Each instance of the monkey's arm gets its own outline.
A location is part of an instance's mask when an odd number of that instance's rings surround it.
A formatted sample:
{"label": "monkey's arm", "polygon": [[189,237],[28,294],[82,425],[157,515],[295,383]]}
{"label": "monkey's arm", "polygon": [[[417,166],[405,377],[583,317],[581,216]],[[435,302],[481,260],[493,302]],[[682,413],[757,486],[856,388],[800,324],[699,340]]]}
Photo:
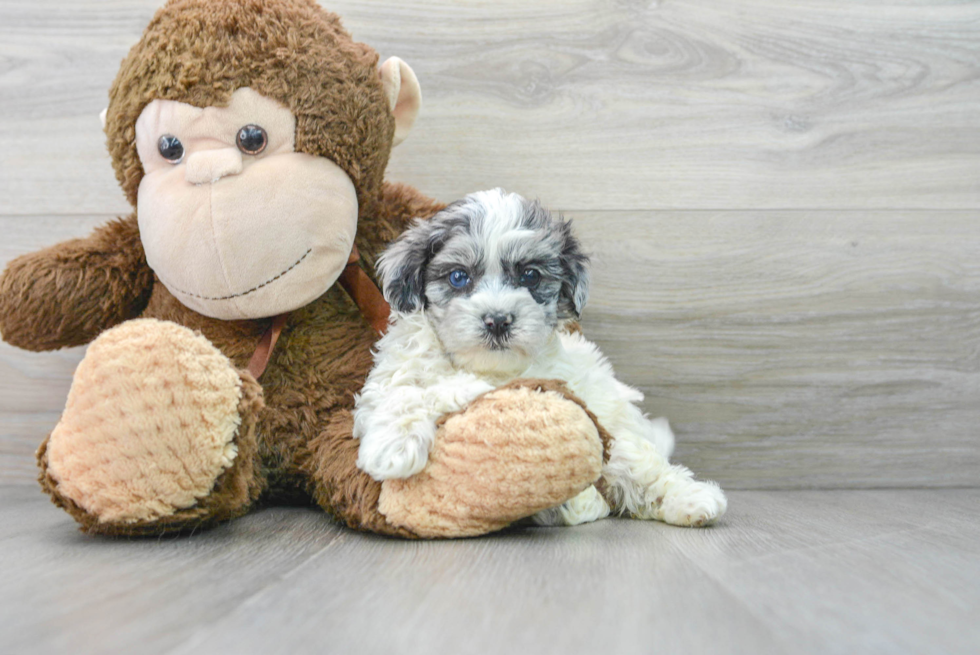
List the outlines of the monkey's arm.
{"label": "monkey's arm", "polygon": [[148,302],[153,282],[153,275],[146,262],[137,224],[137,216],[133,215],[112,221],[98,228],[88,237],[70,240],[11,260],[0,277],[0,334],[5,342],[34,352],[87,344],[105,329],[139,315]]}

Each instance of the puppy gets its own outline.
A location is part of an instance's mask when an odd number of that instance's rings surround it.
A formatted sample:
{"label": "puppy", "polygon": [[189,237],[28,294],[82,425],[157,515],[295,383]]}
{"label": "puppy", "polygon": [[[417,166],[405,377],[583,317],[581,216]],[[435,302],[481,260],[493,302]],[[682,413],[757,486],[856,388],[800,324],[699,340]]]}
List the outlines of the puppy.
{"label": "puppy", "polygon": [[568,323],[579,318],[589,293],[588,261],[566,220],[554,217],[539,204],[498,189],[471,194],[426,221],[418,221],[386,250],[376,265],[393,312],[388,332],[377,344],[374,367],[357,399],[353,435],[360,440],[357,466],[378,480],[409,477],[424,469],[439,416],[462,409],[475,398],[517,377],[561,379],[584,402],[613,437],[608,462],[603,466],[604,495],[592,487],[561,506],[540,512],[533,520],[541,525],[571,525],[599,519],[613,513],[689,526],[707,525],[723,515],[728,502],[717,484],[694,480],[689,469],[668,462],[675,440],[666,419],[649,420],[637,406],[644,395],[617,380],[607,359],[581,334],[566,329]]}

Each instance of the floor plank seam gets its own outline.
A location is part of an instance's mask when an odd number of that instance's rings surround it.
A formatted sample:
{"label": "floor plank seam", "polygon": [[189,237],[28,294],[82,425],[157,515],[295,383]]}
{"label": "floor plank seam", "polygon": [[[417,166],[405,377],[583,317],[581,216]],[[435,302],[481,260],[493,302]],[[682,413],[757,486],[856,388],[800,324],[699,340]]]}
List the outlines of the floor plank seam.
{"label": "floor plank seam", "polygon": [[921,525],[911,524],[906,527],[863,537],[853,537],[842,540],[819,544],[803,545],[798,547],[784,548],[777,551],[758,555],[741,561],[746,562],[757,562],[776,557],[780,557],[787,554],[797,554],[811,552],[817,552],[829,548],[833,548],[855,544],[869,544],[881,539],[890,539],[896,535],[911,534],[933,529],[934,524]]}
{"label": "floor plank seam", "polygon": [[[217,625],[222,620],[255,603],[261,598],[291,578],[336,545],[345,542],[350,536],[350,532],[344,528],[339,533],[320,549],[264,585],[239,603],[222,613],[220,617],[213,622]],[[166,651],[166,655],[176,655],[194,651],[198,646],[221,629],[212,625],[212,627],[198,631],[185,640]]]}
{"label": "floor plank seam", "polygon": [[754,618],[763,629],[768,631],[770,637],[777,642],[786,642],[787,652],[790,652],[790,646],[796,642],[799,636],[798,632],[787,630],[785,625],[778,623],[773,624],[772,617],[763,610],[745,599],[734,590],[720,577],[708,569],[696,558],[681,548],[677,548],[680,554],[729,598],[737,605],[742,607],[750,616]]}
{"label": "floor plank seam", "polygon": [[856,492],[901,491],[923,491],[980,490],[980,485],[967,485],[961,484],[946,486],[885,486],[863,487],[856,486],[834,487],[787,486],[783,487],[745,487],[729,485],[719,482],[726,492]]}

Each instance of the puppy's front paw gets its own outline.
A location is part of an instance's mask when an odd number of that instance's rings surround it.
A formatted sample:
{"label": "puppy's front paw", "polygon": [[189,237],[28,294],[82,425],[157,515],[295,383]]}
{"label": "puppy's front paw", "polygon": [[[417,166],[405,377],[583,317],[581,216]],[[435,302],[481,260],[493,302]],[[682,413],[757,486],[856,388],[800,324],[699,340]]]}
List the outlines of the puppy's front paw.
{"label": "puppy's front paw", "polygon": [[417,421],[406,430],[394,428],[384,428],[362,438],[359,448],[357,466],[377,481],[399,478],[409,478],[423,470],[427,462],[429,451],[435,432],[435,426],[424,425]]}
{"label": "puppy's front paw", "polygon": [[476,398],[496,388],[494,386],[480,379],[474,379],[457,386],[452,390],[454,396],[461,409],[467,406]]}
{"label": "puppy's front paw", "polygon": [[690,480],[673,485],[662,500],[663,521],[673,525],[695,527],[707,526],[714,522],[724,514],[727,508],[727,498],[718,485],[712,482]]}

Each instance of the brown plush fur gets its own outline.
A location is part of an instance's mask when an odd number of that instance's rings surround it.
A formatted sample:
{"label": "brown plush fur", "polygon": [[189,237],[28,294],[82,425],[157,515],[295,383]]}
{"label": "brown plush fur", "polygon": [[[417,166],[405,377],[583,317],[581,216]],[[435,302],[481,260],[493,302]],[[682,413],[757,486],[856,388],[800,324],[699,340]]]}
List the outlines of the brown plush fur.
{"label": "brown plush fur", "polygon": [[40,469],[39,482],[55,504],[64,509],[79,523],[83,531],[95,534],[130,536],[151,536],[169,532],[188,532],[213,526],[222,521],[244,515],[265,489],[265,480],[260,471],[260,461],[255,434],[257,413],[263,406],[261,387],[247,371],[242,371],[242,397],[238,404],[242,421],[235,440],[239,450],[233,465],[219,476],[210,494],[192,507],[153,521],[141,521],[130,523],[103,522],[57,491],[57,483],[50,475],[47,465],[47,439],[37,451],[37,459]]}
{"label": "brown plush fur", "polygon": [[175,100],[199,107],[226,106],[233,91],[246,86],[287,106],[297,118],[295,150],[331,159],[352,178],[362,207],[378,199],[395,127],[377,70],[378,54],[369,47],[352,40],[336,15],[326,12],[314,0],[239,0],[233,1],[171,0],[151,21],[140,40],[125,59],[110,90],[110,102],[106,119],[107,142],[118,180],[134,207],[143,172],[135,146],[135,123],[146,104],[155,99]]}
{"label": "brown plush fur", "polygon": [[72,240],[13,259],[0,279],[0,332],[8,343],[27,350],[42,351],[81,345],[93,340],[101,331],[138,315],[146,307],[153,285],[153,275],[146,263],[135,217],[109,222],[86,238]]}
{"label": "brown plush fur", "polygon": [[[519,379],[476,398],[464,411],[446,415],[438,421],[440,429],[424,470],[411,478],[386,482],[378,504],[390,524],[412,526],[413,531],[424,537],[473,536],[496,530],[527,516],[533,501],[537,511],[547,509],[575,496],[600,479],[609,437],[577,397],[571,394],[563,382],[555,380]],[[485,496],[493,494],[498,500],[491,513],[486,511]],[[565,439],[565,434],[588,433],[592,439]],[[471,481],[464,488],[459,485],[460,478]],[[510,462],[511,466],[499,466],[500,461]]]}
{"label": "brown plush fur", "polygon": [[[126,58],[111,89],[106,128],[108,146],[119,182],[134,207],[143,172],[135,148],[135,123],[143,108],[154,99],[176,100],[202,107],[226,104],[234,90],[247,86],[288,106],[297,117],[296,150],[334,160],[354,181],[360,207],[356,244],[369,275],[384,245],[400,233],[413,217],[428,217],[444,207],[408,186],[382,183],[395,127],[377,71],[377,55],[370,47],[353,42],[335,17],[310,0],[172,0],[156,15]],[[194,507],[146,524],[103,523],[60,494],[46,467],[46,446],[38,451],[42,487],[89,532],[130,535],[188,531],[245,513],[260,495],[275,502],[314,501],[350,527],[406,537],[415,536],[411,530],[391,525],[377,509],[382,486],[355,467],[357,443],[352,437],[353,393],[360,388],[372,364],[371,347],[377,337],[348,296],[336,285],[314,302],[291,313],[259,385],[242,371],[246,392],[240,408],[243,423],[236,437],[238,455],[233,466],[219,477],[211,494]],[[13,260],[0,280],[0,331],[8,342],[36,351],[86,343],[112,325],[140,316],[172,321],[201,332],[238,368],[243,370],[271,320],[220,321],[199,314],[178,303],[147,267],[134,214],[97,230],[92,236],[71,241]]]}

